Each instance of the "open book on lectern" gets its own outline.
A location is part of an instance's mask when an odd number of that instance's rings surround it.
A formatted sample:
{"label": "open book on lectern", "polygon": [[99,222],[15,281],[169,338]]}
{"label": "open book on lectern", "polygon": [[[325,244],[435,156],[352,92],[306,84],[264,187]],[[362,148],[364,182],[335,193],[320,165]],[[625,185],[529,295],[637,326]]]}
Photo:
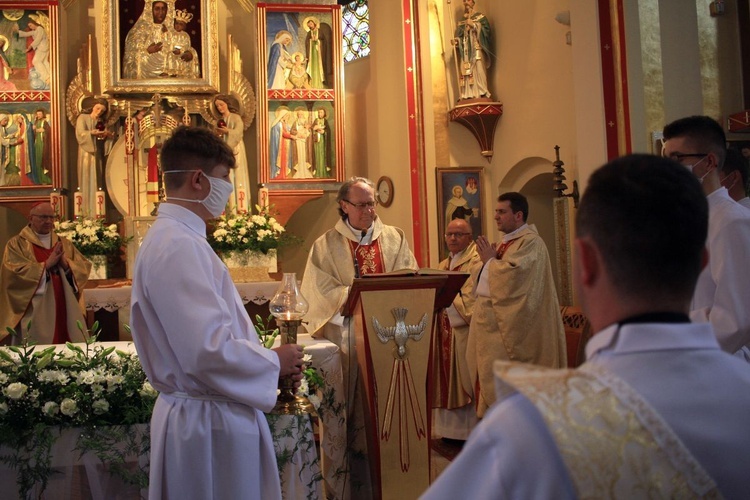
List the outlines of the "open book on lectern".
{"label": "open book on lectern", "polygon": [[461,288],[471,274],[459,271],[442,270],[430,268],[423,268],[418,270],[410,269],[405,269],[397,270],[385,273],[373,273],[363,275],[361,279],[365,281],[375,278],[400,278],[417,277],[444,277],[445,279],[441,285],[436,288],[435,305],[435,309],[442,309],[450,306],[456,295],[460,293]]}

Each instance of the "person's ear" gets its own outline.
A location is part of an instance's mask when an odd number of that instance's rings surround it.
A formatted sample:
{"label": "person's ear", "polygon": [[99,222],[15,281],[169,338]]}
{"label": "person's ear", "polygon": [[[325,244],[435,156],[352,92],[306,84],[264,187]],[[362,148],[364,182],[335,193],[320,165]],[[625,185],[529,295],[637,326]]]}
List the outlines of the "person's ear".
{"label": "person's ear", "polygon": [[586,237],[578,238],[574,241],[577,267],[578,283],[584,287],[590,287],[599,278],[601,271],[601,264],[598,251],[593,241]]}

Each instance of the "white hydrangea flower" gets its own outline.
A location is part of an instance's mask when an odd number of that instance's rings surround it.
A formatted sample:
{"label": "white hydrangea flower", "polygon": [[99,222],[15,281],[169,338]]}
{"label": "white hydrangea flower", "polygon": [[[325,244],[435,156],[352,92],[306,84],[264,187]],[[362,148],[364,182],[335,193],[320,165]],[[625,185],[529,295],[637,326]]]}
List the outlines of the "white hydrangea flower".
{"label": "white hydrangea flower", "polygon": [[46,402],[43,406],[43,412],[45,415],[52,416],[57,415],[60,411],[60,407],[56,402],[50,401]]}
{"label": "white hydrangea flower", "polygon": [[92,404],[92,408],[95,414],[100,415],[104,414],[108,411],[110,406],[107,400],[103,399],[96,399]]}

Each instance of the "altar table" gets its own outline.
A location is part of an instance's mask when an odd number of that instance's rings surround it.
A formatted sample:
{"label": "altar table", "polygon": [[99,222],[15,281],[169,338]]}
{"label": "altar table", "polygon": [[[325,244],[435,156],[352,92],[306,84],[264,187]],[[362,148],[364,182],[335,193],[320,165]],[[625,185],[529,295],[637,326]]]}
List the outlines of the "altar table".
{"label": "altar table", "polygon": [[[87,323],[90,328],[94,321],[98,321],[102,331],[99,339],[105,341],[132,340],[122,325],[129,324],[131,287],[129,280],[99,280],[89,283],[83,291],[84,302],[87,312]],[[277,291],[280,282],[276,281],[266,282],[234,283],[245,307],[253,320],[258,313],[264,320],[268,317],[269,312],[267,304]]]}

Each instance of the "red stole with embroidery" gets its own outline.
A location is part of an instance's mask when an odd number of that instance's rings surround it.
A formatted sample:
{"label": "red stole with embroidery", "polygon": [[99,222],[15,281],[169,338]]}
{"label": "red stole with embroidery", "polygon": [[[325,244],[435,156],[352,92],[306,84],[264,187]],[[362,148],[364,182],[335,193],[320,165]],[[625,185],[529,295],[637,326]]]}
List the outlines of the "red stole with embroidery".
{"label": "red stole with embroidery", "polygon": [[378,240],[373,241],[370,245],[359,245],[356,241],[348,240],[353,257],[357,259],[359,269],[361,275],[376,273],[382,273],[386,272],[385,265]]}
{"label": "red stole with embroidery", "polygon": [[515,239],[504,242],[498,246],[497,253],[497,260],[501,260],[503,256],[506,251],[516,240],[517,239]]}
{"label": "red stole with embroidery", "polygon": [[[53,290],[55,301],[55,326],[53,340],[53,344],[61,344],[70,340],[67,329],[67,312],[64,291],[63,292],[62,278],[58,272],[48,272]],[[33,244],[35,259],[39,262],[45,262],[52,253],[52,249],[47,249]]]}

